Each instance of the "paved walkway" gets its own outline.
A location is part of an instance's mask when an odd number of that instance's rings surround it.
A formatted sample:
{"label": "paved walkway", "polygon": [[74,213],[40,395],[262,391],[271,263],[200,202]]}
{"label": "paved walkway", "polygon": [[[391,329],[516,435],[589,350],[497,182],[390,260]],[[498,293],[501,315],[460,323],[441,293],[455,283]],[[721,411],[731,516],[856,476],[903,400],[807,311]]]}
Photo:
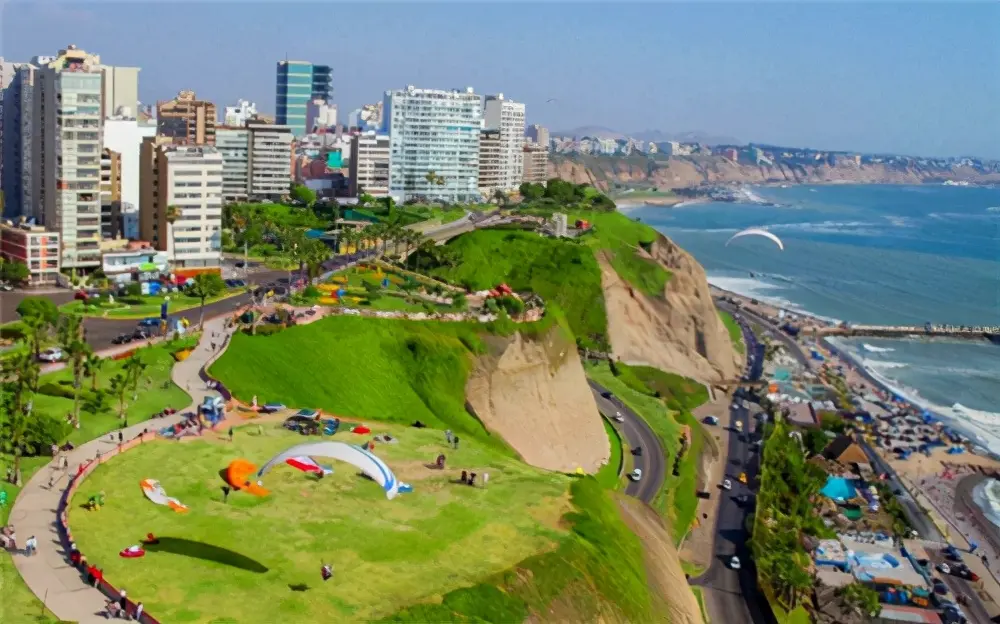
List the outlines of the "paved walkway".
{"label": "paved walkway", "polygon": [[[68,484],[68,479],[50,463],[48,467],[39,470],[19,493],[8,521],[14,525],[21,543],[33,534],[38,540],[38,553],[32,557],[14,554],[14,563],[29,588],[60,620],[86,623],[103,621],[104,597],[99,591],[85,584],[78,571],[70,566],[62,547],[57,529],[57,511],[61,497]],[[189,357],[172,368],[172,380],[194,398],[192,405],[170,417],[138,423],[122,431],[126,440],[137,437],[147,428],[162,428],[182,420],[182,413],[195,410],[209,390],[200,375],[200,370],[223,353],[233,330],[224,329],[229,315],[206,321],[200,344]],[[69,470],[75,473],[78,466],[113,448],[116,444],[104,436],[68,452]],[[48,482],[53,470],[61,475],[51,489]],[[213,339],[218,348],[212,351],[213,332],[220,334]]]}

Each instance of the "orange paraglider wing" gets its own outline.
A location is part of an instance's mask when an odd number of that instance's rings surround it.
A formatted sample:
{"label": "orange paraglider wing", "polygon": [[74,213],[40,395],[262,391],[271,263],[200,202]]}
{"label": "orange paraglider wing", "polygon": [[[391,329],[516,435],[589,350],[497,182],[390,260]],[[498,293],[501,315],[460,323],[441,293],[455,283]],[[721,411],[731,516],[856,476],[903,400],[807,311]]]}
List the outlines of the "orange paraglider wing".
{"label": "orange paraglider wing", "polygon": [[256,496],[268,496],[270,491],[258,485],[255,480],[257,466],[245,459],[238,459],[231,462],[226,469],[226,480],[228,484],[236,490],[241,490]]}

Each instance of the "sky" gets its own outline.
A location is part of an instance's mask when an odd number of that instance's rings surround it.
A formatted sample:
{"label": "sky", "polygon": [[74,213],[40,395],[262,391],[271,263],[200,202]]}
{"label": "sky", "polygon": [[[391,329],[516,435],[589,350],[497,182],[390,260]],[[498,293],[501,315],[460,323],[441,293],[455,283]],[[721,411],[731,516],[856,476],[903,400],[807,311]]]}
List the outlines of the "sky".
{"label": "sky", "polygon": [[340,120],[359,105],[380,101],[383,91],[412,84],[424,88],[475,88],[480,94],[500,93],[526,104],[528,121],[556,130],[598,125],[626,133],[654,129],[670,132],[700,131],[755,142],[823,149],[920,155],[1000,158],[1000,3],[711,2],[670,3],[564,2],[339,3],[169,2],[8,2],[0,15],[0,55],[13,62],[54,53],[71,43],[100,56],[105,64],[140,66],[140,99],[149,104],[187,88],[223,107],[241,98],[256,101],[261,112],[274,112],[275,63],[284,58],[331,65]]}

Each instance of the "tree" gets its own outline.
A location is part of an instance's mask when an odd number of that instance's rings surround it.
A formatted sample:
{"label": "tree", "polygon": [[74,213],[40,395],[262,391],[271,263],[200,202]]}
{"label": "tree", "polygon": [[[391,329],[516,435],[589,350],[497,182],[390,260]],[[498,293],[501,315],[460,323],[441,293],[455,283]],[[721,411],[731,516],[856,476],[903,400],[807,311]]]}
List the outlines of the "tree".
{"label": "tree", "polygon": [[99,374],[105,360],[99,356],[93,353],[90,353],[84,363],[84,376],[92,379],[92,390],[97,392],[99,380]]}
{"label": "tree", "polygon": [[316,239],[306,240],[303,246],[302,255],[302,259],[306,267],[309,278],[312,282],[321,275],[324,263],[329,259],[330,253],[330,249],[321,241]]}
{"label": "tree", "polygon": [[538,183],[525,182],[520,185],[519,192],[523,199],[527,201],[533,201],[541,199],[545,196],[545,186]]}
{"label": "tree", "polygon": [[187,293],[191,296],[200,299],[200,307],[199,328],[203,328],[205,300],[209,298],[221,295],[226,289],[226,284],[218,273],[213,272],[199,273],[191,280],[190,284],[187,288]]}
{"label": "tree", "polygon": [[507,207],[509,199],[505,192],[499,189],[496,189],[493,194],[492,198],[498,205],[503,207]]}
{"label": "tree", "polygon": [[26,439],[31,408],[29,394],[37,389],[40,370],[37,359],[29,352],[21,352],[3,361],[2,368],[4,379],[8,380],[9,396],[5,396],[5,409],[0,410],[4,423],[3,434],[0,438],[0,451],[13,455],[15,481],[20,482],[20,459],[26,450]]}
{"label": "tree", "polygon": [[126,378],[126,384],[128,389],[132,391],[133,395],[133,400],[137,400],[137,391],[138,385],[143,373],[148,366],[140,357],[138,353],[135,353],[125,361],[123,368]]}
{"label": "tree", "polygon": [[317,197],[316,192],[301,184],[294,184],[291,189],[291,193],[290,194],[292,199],[310,208],[316,203]]}
{"label": "tree", "polygon": [[23,320],[31,317],[42,318],[49,325],[53,326],[58,322],[59,312],[57,307],[52,300],[45,297],[34,296],[24,297],[15,310]]}
{"label": "tree", "polygon": [[20,284],[28,280],[30,276],[30,271],[26,263],[6,261],[0,267],[0,281],[7,282],[13,284]]}
{"label": "tree", "polygon": [[375,203],[375,198],[371,195],[367,193],[361,193],[358,199],[358,205],[361,207],[367,207]]}
{"label": "tree", "polygon": [[168,205],[165,210],[164,218],[168,225],[172,252],[172,264],[176,265],[176,240],[174,228],[175,223],[182,215],[180,208],[175,205]]}
{"label": "tree", "polygon": [[111,378],[110,383],[110,392],[118,400],[118,418],[123,420],[126,406],[126,398],[129,386],[128,379],[124,373],[118,373]]}
{"label": "tree", "polygon": [[863,614],[873,618],[877,616],[881,610],[881,606],[878,593],[874,590],[858,582],[854,582],[843,587],[838,590],[838,594],[846,604],[857,609]]}
{"label": "tree", "polygon": [[571,183],[557,178],[553,178],[547,182],[545,189],[545,197],[552,199],[563,204],[569,204],[573,202],[576,197],[576,187]]}
{"label": "tree", "polygon": [[74,396],[73,409],[73,426],[79,430],[80,426],[79,414],[80,410],[80,400],[82,389],[82,385],[85,369],[85,364],[92,351],[89,345],[80,339],[76,338],[63,348],[72,371],[73,379]]}

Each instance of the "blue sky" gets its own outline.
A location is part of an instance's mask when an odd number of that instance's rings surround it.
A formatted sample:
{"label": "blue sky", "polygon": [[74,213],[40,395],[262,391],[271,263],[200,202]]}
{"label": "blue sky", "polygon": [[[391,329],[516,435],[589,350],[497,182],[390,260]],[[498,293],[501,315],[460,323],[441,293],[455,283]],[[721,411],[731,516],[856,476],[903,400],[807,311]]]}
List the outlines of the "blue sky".
{"label": "blue sky", "polygon": [[702,131],[752,141],[821,148],[933,155],[971,155],[1000,158],[1000,3],[710,3],[444,3],[197,3],[193,2],[61,3],[38,0],[31,3],[7,3],[3,8],[0,53],[9,60],[25,60],[36,54],[52,54],[70,42],[101,55],[104,63],[140,66],[140,97],[147,102],[168,98],[181,89],[191,89],[223,106],[241,98],[255,100],[262,111],[273,111],[275,62],[286,57],[333,65],[335,99],[342,113],[380,98],[384,89],[413,85],[438,88],[474,86],[479,93],[501,93],[527,104],[528,120],[557,130],[595,124],[621,130]]}

